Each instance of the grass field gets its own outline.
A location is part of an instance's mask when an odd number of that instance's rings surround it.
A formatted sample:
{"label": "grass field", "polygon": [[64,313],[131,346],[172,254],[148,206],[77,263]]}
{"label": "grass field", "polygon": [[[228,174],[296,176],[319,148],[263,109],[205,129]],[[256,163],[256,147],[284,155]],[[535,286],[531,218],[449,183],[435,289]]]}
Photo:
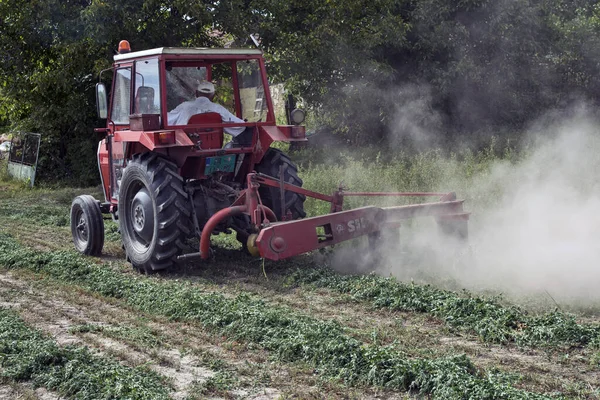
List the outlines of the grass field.
{"label": "grass field", "polygon": [[[73,251],[69,226],[69,207],[76,194],[88,193],[100,198],[99,188],[27,188],[2,178],[0,190],[0,398],[47,399],[67,398],[210,399],[401,399],[405,398],[484,399],[600,398],[600,306],[593,302],[582,304],[537,294],[503,297],[496,291],[470,284],[466,292],[463,281],[429,265],[426,272],[413,281],[372,274],[368,271],[391,271],[373,263],[363,266],[364,275],[343,275],[331,268],[340,262],[339,254],[359,244],[301,256],[285,262],[266,262],[243,255],[229,236],[217,239],[217,260],[188,266],[176,273],[148,276],[139,275],[125,262],[115,223],[106,219],[106,244],[101,258],[82,257]],[[295,156],[302,162],[301,174],[306,188],[329,193],[341,182],[354,190],[453,190],[468,201],[476,233],[481,210],[501,204],[503,187],[527,161],[527,154],[490,149],[448,157],[439,152],[367,161],[341,156],[342,164],[315,164],[308,153]],[[438,260],[416,254],[402,258],[413,271]],[[307,200],[306,209],[312,215],[324,212],[324,205]],[[492,181],[499,168],[509,172]],[[404,241],[402,254],[412,243]]]}

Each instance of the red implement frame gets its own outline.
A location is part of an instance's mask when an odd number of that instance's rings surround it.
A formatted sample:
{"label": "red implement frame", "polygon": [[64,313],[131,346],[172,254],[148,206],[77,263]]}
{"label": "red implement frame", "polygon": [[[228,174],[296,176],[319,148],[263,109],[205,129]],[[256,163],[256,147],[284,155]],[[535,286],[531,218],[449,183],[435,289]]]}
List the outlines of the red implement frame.
{"label": "red implement frame", "polygon": [[[305,189],[262,174],[252,173],[247,176],[247,188],[231,206],[218,212],[210,218],[203,230],[200,240],[200,257],[204,259],[209,257],[211,233],[217,225],[225,219],[240,214],[246,214],[250,216],[253,225],[258,231],[255,243],[261,257],[273,260],[280,260],[362,236],[367,235],[377,235],[382,229],[399,227],[401,222],[408,219],[427,216],[435,217],[441,224],[458,223],[465,227],[470,214],[463,211],[463,200],[456,200],[456,193],[400,192],[347,192],[340,188],[330,196]],[[276,222],[277,218],[272,210],[262,205],[258,190],[261,185],[275,187],[285,191],[290,191],[331,203],[331,214],[299,220],[286,221],[286,216],[279,216],[284,222]],[[370,206],[343,211],[343,198],[357,196],[372,197],[440,197],[439,201],[435,202],[391,207],[378,207]],[[466,237],[466,229],[461,233]]]}

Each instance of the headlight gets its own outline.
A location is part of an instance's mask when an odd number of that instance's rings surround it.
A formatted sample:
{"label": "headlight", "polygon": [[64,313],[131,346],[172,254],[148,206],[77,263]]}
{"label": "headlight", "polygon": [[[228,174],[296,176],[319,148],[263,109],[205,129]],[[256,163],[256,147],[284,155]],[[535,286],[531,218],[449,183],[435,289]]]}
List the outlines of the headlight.
{"label": "headlight", "polygon": [[293,124],[298,125],[304,122],[305,118],[305,113],[303,110],[299,109],[294,109],[291,113],[290,117]]}

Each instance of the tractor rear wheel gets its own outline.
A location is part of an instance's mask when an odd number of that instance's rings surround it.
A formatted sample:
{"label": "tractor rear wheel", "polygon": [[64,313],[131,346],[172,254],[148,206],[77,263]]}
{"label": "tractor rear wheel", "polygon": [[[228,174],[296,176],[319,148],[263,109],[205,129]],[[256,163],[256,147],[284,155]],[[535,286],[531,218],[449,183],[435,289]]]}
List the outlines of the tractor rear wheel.
{"label": "tractor rear wheel", "polygon": [[128,259],[138,271],[149,273],[170,268],[175,264],[177,256],[183,251],[186,236],[190,234],[190,226],[191,212],[189,208],[188,196],[183,186],[183,179],[179,174],[175,164],[154,152],[135,155],[124,170],[120,186],[118,210],[122,240]]}
{"label": "tractor rear wheel", "polygon": [[72,235],[75,247],[81,254],[97,256],[101,254],[104,242],[104,227],[103,216],[98,202],[91,195],[80,195],[73,200],[70,213],[70,222]]}
{"label": "tractor rear wheel", "polygon": [[[256,171],[280,180],[281,167],[283,167],[283,179],[287,183],[302,187],[303,182],[298,175],[297,167],[286,154],[277,149],[269,148],[267,152],[259,164],[254,167]],[[304,206],[305,196],[291,191],[286,191],[284,200],[286,209],[282,211],[280,189],[267,186],[260,186],[259,191],[263,204],[273,210],[277,218],[281,220],[282,212],[290,211],[293,220],[303,218],[307,215],[304,210]]]}

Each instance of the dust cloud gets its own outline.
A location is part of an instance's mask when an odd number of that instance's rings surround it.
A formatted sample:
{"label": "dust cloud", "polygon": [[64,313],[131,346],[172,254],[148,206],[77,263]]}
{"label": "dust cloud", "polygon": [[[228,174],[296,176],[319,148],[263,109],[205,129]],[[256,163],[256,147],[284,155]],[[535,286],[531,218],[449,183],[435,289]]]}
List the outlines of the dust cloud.
{"label": "dust cloud", "polygon": [[[527,133],[531,145],[519,162],[513,163],[499,159],[492,162],[490,167],[470,178],[465,186],[464,177],[457,177],[457,182],[446,182],[435,190],[448,191],[455,187],[463,187],[464,191],[457,194],[466,200],[464,210],[472,212],[469,224],[469,245],[459,243],[439,233],[434,218],[426,218],[407,223],[400,231],[401,241],[393,237],[375,253],[370,253],[363,248],[347,247],[335,252],[332,266],[345,272],[362,273],[375,272],[382,275],[392,275],[402,280],[439,284],[452,289],[466,288],[470,290],[499,292],[512,295],[542,295],[563,303],[571,301],[600,301],[600,175],[600,123],[580,106],[569,119],[560,121],[558,117],[550,115],[531,126]],[[397,191],[404,188],[385,188]]]}
{"label": "dust cloud", "polygon": [[433,91],[430,86],[422,84],[410,84],[387,91],[381,95],[389,102],[394,105],[394,116],[392,124],[393,128],[388,135],[389,145],[393,148],[404,148],[408,146],[417,150],[423,150],[439,145],[445,120],[442,115],[434,110],[433,104]]}
{"label": "dust cloud", "polygon": [[[462,246],[439,234],[433,218],[407,222],[400,230],[400,240],[391,239],[378,251],[370,251],[368,246],[346,245],[333,251],[333,266],[343,272],[366,273],[374,271],[382,275],[393,275],[400,279],[440,284],[456,289],[499,292],[521,295],[540,294],[560,301],[579,300],[600,302],[600,144],[600,119],[593,109],[576,103],[580,93],[552,85],[564,80],[563,70],[551,68],[549,63],[523,64],[523,49],[518,46],[522,37],[543,38],[547,31],[542,19],[535,17],[536,9],[511,0],[495,2],[483,13],[464,13],[458,16],[458,23],[465,26],[461,40],[449,40],[446,45],[454,49],[452,61],[465,66],[476,65],[480,80],[458,73],[444,95],[436,85],[414,80],[369,91],[356,106],[355,115],[377,115],[378,104],[394,104],[386,122],[388,146],[398,152],[408,149],[405,154],[444,146],[459,151],[463,139],[465,148],[478,148],[495,134],[505,137],[515,135],[529,147],[518,149],[518,161],[497,159],[468,175],[458,166],[455,180],[451,175],[438,187],[431,185],[428,189],[441,192],[454,191],[465,200],[465,210],[472,212],[469,224],[469,246]],[[344,181],[350,182],[370,173],[348,169]],[[494,33],[505,21],[511,28],[499,41]],[[453,168],[462,161],[440,160],[441,168]],[[382,187],[378,190],[407,191],[408,187]],[[514,20],[513,15],[523,15],[524,24]],[[559,111],[542,113],[549,107],[559,107]],[[526,126],[513,133],[510,126]],[[361,84],[368,88],[375,85],[367,85],[369,74]],[[407,70],[406,77],[416,76]]]}
{"label": "dust cloud", "polygon": [[501,162],[493,166],[489,176],[480,178],[474,185],[480,191],[500,183],[504,191],[497,203],[472,209],[471,238],[474,253],[470,264],[455,272],[459,278],[474,287],[491,287],[511,292],[546,292],[556,299],[600,299],[598,284],[600,280],[600,171],[600,142],[598,124],[581,111],[574,119],[549,127],[547,122],[542,122],[530,132],[537,144],[528,157],[512,168]]}

